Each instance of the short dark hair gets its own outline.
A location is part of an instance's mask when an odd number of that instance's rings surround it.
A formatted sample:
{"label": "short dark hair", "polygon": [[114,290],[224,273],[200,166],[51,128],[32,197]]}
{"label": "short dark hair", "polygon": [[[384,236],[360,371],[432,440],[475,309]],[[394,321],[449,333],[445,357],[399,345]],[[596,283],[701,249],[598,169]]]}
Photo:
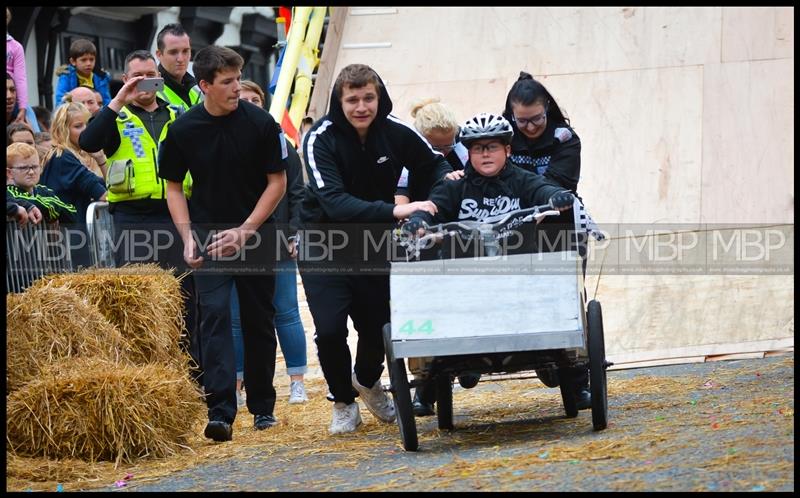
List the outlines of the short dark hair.
{"label": "short dark hair", "polygon": [[161,52],[164,48],[164,38],[166,34],[170,34],[177,37],[189,34],[185,30],[180,23],[171,23],[164,26],[159,32],[157,36],[157,49]]}
{"label": "short dark hair", "polygon": [[86,54],[90,54],[96,56],[97,52],[95,45],[89,39],[79,38],[72,41],[69,51],[69,59],[76,59]]}
{"label": "short dark hair", "polygon": [[34,106],[30,109],[32,109],[37,120],[39,122],[49,129],[51,124],[52,114],[50,110],[45,107],[41,106]]}
{"label": "short dark hair", "polygon": [[35,132],[34,135],[34,140],[37,145],[45,141],[52,140],[52,137],[50,133],[46,131],[43,131],[39,132]]}
{"label": "short dark hair", "polygon": [[244,64],[242,57],[232,49],[225,47],[210,45],[198,51],[195,57],[193,68],[195,79],[199,82],[204,81],[212,85],[217,72],[228,68],[240,70]]}
{"label": "short dark hair", "polygon": [[22,131],[26,131],[30,132],[32,136],[34,136],[34,132],[31,127],[27,124],[23,122],[13,122],[7,126],[7,144],[12,144],[12,135],[18,132]]}
{"label": "short dark hair", "polygon": [[124,69],[127,74],[129,62],[135,59],[144,60],[152,60],[157,63],[155,58],[149,51],[138,49],[140,50],[135,50],[127,55],[125,59]]}
{"label": "short dark hair", "polygon": [[337,95],[341,96],[343,88],[346,86],[357,88],[361,88],[370,83],[374,84],[377,91],[380,93],[382,86],[381,80],[377,74],[370,66],[363,64],[350,64],[342,69],[337,77],[334,86],[334,90]]}

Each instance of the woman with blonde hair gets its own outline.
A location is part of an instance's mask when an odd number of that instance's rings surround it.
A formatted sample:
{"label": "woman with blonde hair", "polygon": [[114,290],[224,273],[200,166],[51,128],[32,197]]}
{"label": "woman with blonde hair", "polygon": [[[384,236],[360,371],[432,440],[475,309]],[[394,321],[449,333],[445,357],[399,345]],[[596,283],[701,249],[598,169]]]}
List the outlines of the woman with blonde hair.
{"label": "woman with blonde hair", "polygon": [[414,126],[426,139],[431,145],[433,149],[443,154],[454,170],[463,170],[468,158],[468,151],[458,142],[459,124],[453,111],[438,99],[434,98],[420,101],[412,105],[411,115],[414,119]]}
{"label": "woman with blonde hair", "polygon": [[[426,140],[434,150],[444,155],[454,172],[463,171],[468,158],[468,151],[457,140],[460,128],[454,112],[437,98],[429,98],[414,103],[411,108],[411,115],[414,120],[414,127]],[[409,181],[408,171],[404,168],[395,195],[395,203],[403,203],[427,199],[429,192],[435,182],[434,178],[417,177]],[[452,173],[446,178],[455,179],[460,177],[460,173],[454,173],[459,176],[451,177]]]}
{"label": "woman with blonde hair", "polygon": [[[53,147],[44,159],[44,166],[40,182],[52,189],[61,200],[76,207],[77,229],[85,231],[85,221],[87,208],[91,202],[106,199],[106,187],[102,178],[90,171],[87,165],[91,157],[78,147],[78,137],[85,128],[89,117],[89,110],[81,103],[74,102],[60,105],[53,114],[51,129]],[[78,251],[73,251],[73,264],[87,266],[91,263],[88,247],[82,243]]]}
{"label": "woman with blonde hair", "polygon": [[[456,179],[462,174],[469,157],[468,151],[458,140],[460,127],[454,112],[435,97],[415,102],[411,108],[411,115],[414,120],[414,127],[424,137],[434,150],[444,155],[458,177],[451,177],[452,173],[447,175],[447,178]],[[433,178],[409,177],[406,169],[404,169],[395,192],[395,200],[397,204],[427,199],[434,182]],[[434,408],[435,398],[435,385],[430,382],[422,382],[416,389],[412,404],[415,416],[426,416],[435,414]],[[409,368],[417,380],[421,380],[420,373],[427,359],[409,358]]]}
{"label": "woman with blonde hair", "polygon": [[[286,365],[286,373],[290,376],[289,403],[294,404],[308,401],[304,383],[304,376],[307,371],[307,347],[305,331],[300,315],[297,294],[297,249],[294,242],[295,235],[299,229],[300,205],[303,197],[304,187],[301,162],[298,152],[290,146],[287,150],[287,192],[275,208],[273,215],[278,228],[290,242],[287,248],[281,248],[279,258],[276,263],[275,286],[273,305],[275,309],[274,322],[277,336]],[[238,291],[234,284],[231,295],[231,310],[237,378],[237,395],[240,405],[245,403],[242,388],[244,369],[244,352]],[[249,80],[242,80],[240,98],[261,108],[266,104],[265,94],[259,85]]]}

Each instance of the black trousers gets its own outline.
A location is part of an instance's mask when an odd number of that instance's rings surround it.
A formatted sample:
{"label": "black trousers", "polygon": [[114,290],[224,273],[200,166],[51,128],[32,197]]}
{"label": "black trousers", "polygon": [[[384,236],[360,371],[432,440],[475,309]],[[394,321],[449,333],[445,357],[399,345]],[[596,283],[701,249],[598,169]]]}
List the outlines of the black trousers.
{"label": "black trousers", "polygon": [[[383,370],[384,350],[381,328],[390,321],[389,294],[389,275],[358,275],[322,274],[305,271],[301,261],[300,270],[307,299],[316,330],[315,337],[320,365],[329,388],[336,402],[352,403],[357,393],[352,387],[350,372],[354,371],[360,384],[370,388],[379,379]],[[358,337],[355,365],[351,370],[352,360],[347,341],[347,316],[352,318]]]}
{"label": "black trousers", "polygon": [[203,385],[205,389],[209,420],[224,421],[233,424],[237,412],[236,389],[236,365],[231,325],[230,296],[234,281],[238,292],[244,349],[244,382],[247,387],[247,408],[253,415],[273,415],[276,398],[276,392],[273,384],[277,343],[274,325],[274,313],[273,300],[275,285],[275,275],[234,275],[227,273],[205,272],[201,270],[194,274],[201,319],[199,331],[203,361]]}
{"label": "black trousers", "polygon": [[[113,206],[112,216],[114,224],[115,263],[118,268],[127,263],[156,263],[163,269],[174,268],[178,274],[190,270],[183,258],[183,244],[168,212],[143,212],[127,207],[123,201]],[[181,344],[184,350],[188,350],[194,364],[190,366],[193,378],[202,385],[202,356],[198,334],[199,314],[193,276],[191,273],[181,280],[181,288],[186,335]]]}

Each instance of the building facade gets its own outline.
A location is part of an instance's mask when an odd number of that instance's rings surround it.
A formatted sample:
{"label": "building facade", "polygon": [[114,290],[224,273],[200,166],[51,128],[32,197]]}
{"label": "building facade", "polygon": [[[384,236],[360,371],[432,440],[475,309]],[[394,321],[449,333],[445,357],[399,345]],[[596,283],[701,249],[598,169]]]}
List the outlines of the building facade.
{"label": "building facade", "polygon": [[167,24],[179,21],[190,36],[193,53],[211,44],[230,47],[244,58],[243,79],[250,79],[267,89],[279,50],[275,47],[278,37],[275,21],[278,7],[36,7],[11,6],[12,20],[8,27],[9,33],[25,47],[29,100],[32,106],[39,105],[52,110],[57,68],[68,63],[69,44],[76,38],[89,38],[98,49],[96,65],[112,75],[112,96],[121,85],[125,56],[133,50],[145,48],[155,54],[157,32]]}

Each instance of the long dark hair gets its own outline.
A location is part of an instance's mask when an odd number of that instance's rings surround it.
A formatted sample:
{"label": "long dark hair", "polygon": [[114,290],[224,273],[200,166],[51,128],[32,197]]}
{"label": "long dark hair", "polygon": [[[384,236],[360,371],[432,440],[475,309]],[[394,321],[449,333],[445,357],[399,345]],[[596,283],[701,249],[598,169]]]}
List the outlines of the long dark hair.
{"label": "long dark hair", "polygon": [[512,103],[528,106],[536,103],[540,103],[547,108],[547,117],[548,121],[558,124],[564,123],[569,125],[569,119],[565,116],[555,100],[546,88],[539,82],[533,78],[531,74],[521,71],[517,81],[513,85],[508,93],[505,106],[504,117],[514,124],[512,108]]}

